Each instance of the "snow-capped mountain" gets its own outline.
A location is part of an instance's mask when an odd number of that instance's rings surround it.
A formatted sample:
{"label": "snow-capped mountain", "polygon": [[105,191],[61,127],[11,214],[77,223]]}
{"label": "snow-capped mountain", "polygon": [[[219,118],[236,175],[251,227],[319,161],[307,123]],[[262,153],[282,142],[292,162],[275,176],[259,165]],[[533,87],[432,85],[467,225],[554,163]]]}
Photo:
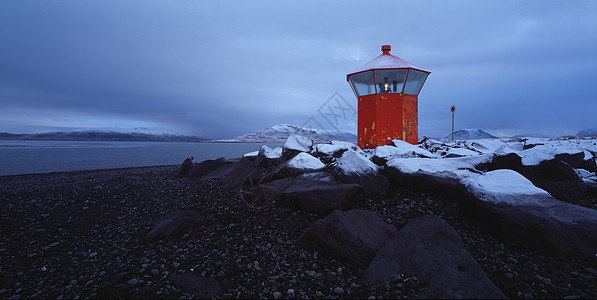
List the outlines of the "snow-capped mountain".
{"label": "snow-capped mountain", "polygon": [[266,143],[283,143],[292,134],[296,134],[307,137],[319,143],[328,142],[332,140],[339,140],[343,141],[356,142],[357,138],[355,134],[344,132],[336,132],[310,128],[304,128],[287,124],[279,124],[255,133],[245,134],[229,140],[218,140],[225,142],[242,142],[249,143],[253,142]]}
{"label": "snow-capped mountain", "polygon": [[29,134],[22,134],[0,133],[0,139],[9,140],[44,140],[67,141],[146,141],[169,142],[198,142],[207,139],[198,137],[187,134],[180,131],[173,131],[165,129],[155,128],[132,128],[107,127],[103,128],[94,128],[84,129],[66,132],[52,132]]}
{"label": "snow-capped mountain", "polygon": [[[466,140],[477,139],[496,138],[496,136],[494,136],[481,129],[463,129],[454,132],[454,140]],[[452,139],[452,135],[450,134],[445,137],[442,139],[450,140]]]}
{"label": "snow-capped mountain", "polygon": [[590,137],[597,137],[597,128],[592,128],[594,129],[589,129],[583,130],[579,132],[576,134],[577,136]]}

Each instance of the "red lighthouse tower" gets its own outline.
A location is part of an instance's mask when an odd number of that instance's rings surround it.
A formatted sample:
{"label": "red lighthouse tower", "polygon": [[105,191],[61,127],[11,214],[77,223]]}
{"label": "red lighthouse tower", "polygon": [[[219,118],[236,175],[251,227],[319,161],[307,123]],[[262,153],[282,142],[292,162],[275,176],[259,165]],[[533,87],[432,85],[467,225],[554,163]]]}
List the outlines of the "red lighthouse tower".
{"label": "red lighthouse tower", "polygon": [[418,141],[418,95],[426,79],[430,72],[418,67],[407,61],[390,54],[391,45],[382,45],[382,54],[347,75],[347,79],[358,99],[358,146],[362,149],[373,148],[383,145],[387,145],[392,139],[400,139],[415,145]]}

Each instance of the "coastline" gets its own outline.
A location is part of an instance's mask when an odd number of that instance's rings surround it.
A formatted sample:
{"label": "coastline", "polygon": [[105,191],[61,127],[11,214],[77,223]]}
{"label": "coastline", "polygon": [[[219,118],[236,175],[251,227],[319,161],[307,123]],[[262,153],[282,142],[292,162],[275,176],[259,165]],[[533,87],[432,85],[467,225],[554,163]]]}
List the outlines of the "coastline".
{"label": "coastline", "polygon": [[[0,247],[1,262],[0,277],[0,297],[83,298],[175,298],[192,296],[169,281],[169,275],[188,273],[215,279],[221,284],[224,298],[269,297],[278,291],[284,297],[289,297],[288,291],[292,288],[296,297],[327,298],[416,297],[423,285],[407,273],[398,287],[396,282],[367,287],[360,281],[363,270],[346,262],[296,247],[293,243],[319,216],[289,210],[279,203],[260,208],[253,208],[244,203],[236,190],[223,188],[218,182],[175,178],[179,165],[139,167],[0,176],[0,198],[5,207],[2,212]],[[509,298],[550,298],[574,295],[583,298],[597,298],[597,289],[594,285],[594,260],[578,257],[564,258],[546,257],[516,246],[503,243],[486,234],[461,216],[454,201],[395,186],[387,197],[379,200],[361,199],[357,207],[373,212],[388,223],[399,225],[421,215],[432,214],[439,216],[455,228],[468,250],[491,279]],[[168,241],[149,242],[143,239],[158,218],[175,209],[196,209],[206,220],[205,224],[179,238]],[[339,295],[333,291],[340,286],[345,292]]]}

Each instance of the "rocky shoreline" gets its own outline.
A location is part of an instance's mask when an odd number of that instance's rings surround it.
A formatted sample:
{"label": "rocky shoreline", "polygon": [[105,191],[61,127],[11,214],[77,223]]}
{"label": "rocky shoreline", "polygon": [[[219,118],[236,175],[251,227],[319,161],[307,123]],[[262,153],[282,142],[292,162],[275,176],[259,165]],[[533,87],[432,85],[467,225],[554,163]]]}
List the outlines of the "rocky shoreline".
{"label": "rocky shoreline", "polygon": [[[148,167],[10,176],[0,176],[0,198],[3,204],[0,227],[0,298],[190,298],[193,294],[172,279],[174,274],[193,274],[199,277],[216,279],[221,289],[223,298],[412,298],[420,296],[425,284],[411,274],[402,274],[390,281],[369,287],[362,282],[363,269],[347,262],[299,247],[295,243],[304,231],[322,216],[289,209],[279,203],[272,203],[259,207],[249,205],[237,189],[225,187],[217,180],[201,180],[194,178],[174,179],[180,166]],[[352,206],[370,211],[387,223],[401,227],[418,216],[437,215],[455,229],[467,249],[495,285],[509,298],[597,298],[596,259],[584,256],[553,257],[541,255],[528,248],[498,241],[464,218],[455,199],[429,194],[403,187],[391,186],[387,197],[375,200],[362,196]],[[176,209],[195,209],[206,221],[181,237],[168,240],[148,241],[143,238],[153,228],[156,219]],[[597,199],[584,197],[582,205],[594,208]]]}

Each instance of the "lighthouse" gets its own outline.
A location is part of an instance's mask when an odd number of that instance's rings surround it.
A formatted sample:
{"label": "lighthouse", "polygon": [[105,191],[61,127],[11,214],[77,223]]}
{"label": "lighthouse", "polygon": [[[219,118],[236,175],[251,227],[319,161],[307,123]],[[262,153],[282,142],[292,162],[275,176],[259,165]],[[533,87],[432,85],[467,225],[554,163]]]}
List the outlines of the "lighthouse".
{"label": "lighthouse", "polygon": [[347,80],[358,99],[358,146],[362,149],[370,149],[378,146],[391,144],[391,140],[400,139],[415,145],[418,141],[418,95],[430,72],[394,55],[390,54],[391,48],[390,44],[381,46],[382,54],[347,75]]}

